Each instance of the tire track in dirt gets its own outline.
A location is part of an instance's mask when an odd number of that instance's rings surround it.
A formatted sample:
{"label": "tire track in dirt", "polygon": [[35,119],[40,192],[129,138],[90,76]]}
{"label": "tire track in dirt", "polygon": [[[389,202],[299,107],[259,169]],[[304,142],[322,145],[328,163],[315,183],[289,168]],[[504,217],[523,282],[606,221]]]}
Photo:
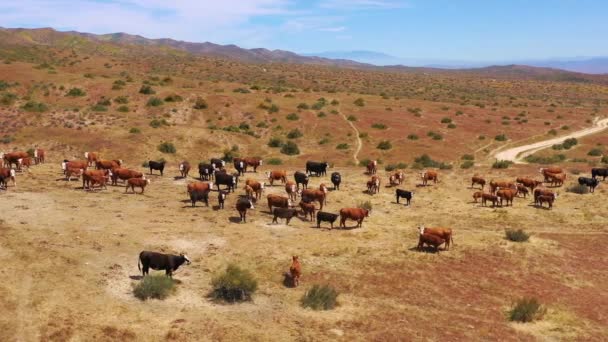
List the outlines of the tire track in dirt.
{"label": "tire track in dirt", "polygon": [[353,154],[353,159],[355,163],[355,165],[359,165],[358,155],[360,151],[362,148],[362,141],[359,135],[359,131],[353,123],[347,119],[347,118],[341,111],[340,114],[343,118],[351,127],[355,132],[355,134],[357,141],[357,147],[354,153]]}

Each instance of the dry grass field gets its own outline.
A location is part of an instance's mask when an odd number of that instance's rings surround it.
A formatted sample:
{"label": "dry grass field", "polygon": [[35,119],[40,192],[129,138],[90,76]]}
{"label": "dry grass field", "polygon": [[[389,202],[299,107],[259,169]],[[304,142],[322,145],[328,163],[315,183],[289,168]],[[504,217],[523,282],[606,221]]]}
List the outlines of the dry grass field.
{"label": "dry grass field", "polygon": [[[584,80],[529,77],[521,74],[342,69],[311,65],[249,64],[151,48],[136,49],[110,43],[91,46],[85,42],[47,36],[39,32],[21,43],[24,36],[0,43],[0,151],[27,150],[37,146],[47,150],[47,162],[17,176],[17,186],[0,191],[0,275],[0,341],[271,340],[485,341],[558,340],[600,341],[608,338],[607,256],[602,243],[608,235],[608,190],[603,182],[593,194],[578,195],[564,190],[601,161],[608,143],[605,132],[582,138],[570,151],[542,150],[537,156],[566,155],[558,164],[567,170],[568,178],[552,210],[535,208],[529,198],[517,198],[513,207],[484,207],[471,201],[470,177],[477,173],[489,179],[513,179],[519,176],[539,177],[539,164],[516,165],[504,170],[491,169],[496,150],[559,136],[589,126],[595,117],[606,117],[608,88],[602,76]],[[262,157],[266,162],[258,171],[241,177],[263,181],[265,170],[287,170],[290,176],[308,160],[327,160],[344,178],[342,190],[329,192],[326,211],[334,212],[370,200],[374,208],[362,228],[328,230],[300,218],[272,225],[265,198],[257,203],[246,224],[239,223],[234,201],[243,193],[243,183],[228,197],[225,210],[217,210],[217,192],[211,193],[211,207],[190,207],[185,185],[195,180],[197,162],[227,154]],[[169,162],[164,176],[153,176],[145,194],[125,194],[123,185],[96,192],[82,191],[80,181],[65,182],[59,164],[64,159],[82,159],[84,151],[99,151],[104,159],[123,159],[129,168],[141,170],[144,160],[164,158]],[[177,292],[166,299],[141,301],[133,296],[133,286],[139,282],[138,253],[143,250],[188,254],[193,263],[176,271]],[[223,304],[210,299],[211,279],[231,262],[251,271],[260,284],[250,303]],[[436,253],[416,251],[418,225],[451,227],[454,231],[454,248]],[[329,284],[339,290],[338,307],[328,312],[301,308],[300,297],[315,284]],[[532,324],[510,323],[506,315],[512,304],[523,296],[537,297],[548,310],[544,318]],[[395,203],[394,188],[387,187],[387,165],[403,162],[407,181],[398,188],[416,191],[411,207]],[[424,154],[453,168],[439,171],[439,183],[422,188],[414,158]],[[354,160],[380,159],[381,193],[372,196],[365,192],[365,171]],[[283,275],[289,268],[292,255],[299,255],[304,270],[299,288],[284,287]],[[301,153],[290,156],[267,144],[271,138],[295,142]],[[528,243],[506,241],[505,229],[523,229],[532,234]],[[177,164],[188,159],[194,166],[189,179],[178,179]],[[476,165],[469,169],[460,168],[464,154],[473,155]],[[177,148],[174,154],[160,153],[159,143],[170,142]],[[329,177],[312,178],[312,186],[330,184]],[[264,195],[284,192],[283,185],[266,188]],[[65,96],[74,87],[83,91],[82,96]],[[140,89],[148,84],[156,94],[140,94]],[[198,98],[206,100],[206,108],[194,109]],[[159,106],[147,105],[153,96],[163,101]],[[297,128],[303,136],[291,139],[287,135]],[[391,142],[388,151],[377,148],[381,141]],[[165,101],[170,95],[179,95],[183,101]],[[601,149],[601,155],[587,156],[592,148]],[[504,133],[506,141],[494,139]],[[354,104],[361,97],[364,106]]]}

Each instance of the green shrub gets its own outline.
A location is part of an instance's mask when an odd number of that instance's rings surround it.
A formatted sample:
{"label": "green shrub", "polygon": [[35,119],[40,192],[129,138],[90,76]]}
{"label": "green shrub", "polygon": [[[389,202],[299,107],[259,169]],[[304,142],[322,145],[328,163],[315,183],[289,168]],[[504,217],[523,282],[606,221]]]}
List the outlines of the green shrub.
{"label": "green shrub", "polygon": [[282,160],[279,158],[271,158],[267,160],[266,163],[270,165],[280,165],[282,164]]}
{"label": "green shrub", "polygon": [[124,96],[119,96],[114,99],[114,101],[115,103],[120,104],[128,104],[129,102],[129,101],[128,97]]}
{"label": "green shrub", "polygon": [[322,138],[318,143],[320,145],[324,145],[330,142],[330,139],[326,137]]}
{"label": "green shrub", "polygon": [[175,154],[176,153],[176,149],[173,143],[167,142],[163,142],[158,146],[158,150],[163,153]]}
{"label": "green shrub", "polygon": [[359,138],[363,139],[368,137],[368,133],[366,132],[360,132],[359,134]]}
{"label": "green shrub", "polygon": [[236,156],[237,158],[238,156],[238,152],[237,154],[238,149],[238,145],[237,147],[237,150],[232,149],[228,149],[224,150],[223,155],[221,159],[227,162],[232,162]]}
{"label": "green shrub", "polygon": [[133,294],[139,299],[144,300],[151,298],[164,299],[170,295],[171,293],[175,291],[174,282],[171,278],[164,275],[147,275],[135,286],[133,290]]}
{"label": "green shrub", "polygon": [[495,140],[498,141],[503,142],[509,139],[507,137],[505,134],[501,134],[496,136],[495,135]]}
{"label": "green shrub", "polygon": [[213,298],[230,302],[238,302],[251,300],[251,296],[256,292],[258,283],[250,272],[242,269],[235,265],[229,265],[224,273],[217,276],[212,279],[212,285],[213,289],[212,294]]}
{"label": "green shrub", "polygon": [[128,110],[130,110],[128,106],[124,105],[117,107],[117,111],[120,112],[125,113],[130,111]]}
{"label": "green shrub", "polygon": [[305,110],[309,109],[309,108],[308,104],[304,103],[301,103],[297,105],[297,109],[301,109]]}
{"label": "green shrub", "polygon": [[586,154],[589,156],[596,156],[594,157],[600,156],[604,153],[603,152],[601,149],[597,148],[593,148]]}
{"label": "green shrub", "polygon": [[297,155],[301,153],[297,144],[291,141],[289,141],[283,145],[280,151],[281,151],[281,153],[288,155]]}
{"label": "green shrub", "polygon": [[353,115],[349,115],[347,118],[348,121],[355,122],[357,121],[357,118]]}
{"label": "green shrub", "polygon": [[14,104],[17,99],[17,95],[16,95],[12,93],[2,93],[4,94],[0,95],[0,104],[5,106],[9,106]]}
{"label": "green shrub", "polygon": [[71,88],[66,94],[66,96],[74,97],[78,97],[85,96],[86,94],[86,92],[79,88]]}
{"label": "green shrub", "polygon": [[514,229],[506,229],[505,231],[505,235],[508,240],[515,242],[523,242],[528,241],[530,235],[523,230],[521,229],[516,230]]}
{"label": "green shrub", "polygon": [[414,161],[415,164],[424,168],[431,168],[450,169],[453,167],[452,166],[443,162],[439,162],[432,159],[429,155],[425,154],[415,158]]}
{"label": "green shrub", "polygon": [[337,301],[338,293],[335,289],[328,285],[321,286],[319,285],[314,285],[310,290],[306,291],[301,299],[301,303],[302,307],[306,308],[310,308],[314,310],[331,310],[337,305]]}
{"label": "green shrub", "polygon": [[13,136],[5,135],[0,139],[0,142],[4,144],[8,144],[14,141],[15,140]]}
{"label": "green shrub", "polygon": [[279,111],[279,107],[275,104],[272,104],[268,109],[268,113],[275,113]]}
{"label": "green shrub", "polygon": [[380,123],[375,123],[371,125],[372,128],[379,129],[383,130],[387,128],[388,127],[384,124]]}
{"label": "green shrub", "polygon": [[175,94],[171,94],[171,95],[166,96],[164,100],[166,102],[182,102],[183,100],[183,98],[179,95]]}
{"label": "green shrub", "polygon": [[303,134],[298,128],[294,129],[289,132],[288,131],[287,138],[290,139],[295,139],[299,138],[303,136]]}
{"label": "green shrub", "polygon": [[339,101],[335,99],[333,99],[330,104],[333,106],[335,106],[339,105]]}
{"label": "green shrub", "polygon": [[340,143],[342,144],[338,144],[336,147],[337,150],[345,150],[349,148],[350,146],[346,143]]}
{"label": "green shrub", "polygon": [[497,169],[507,169],[511,164],[512,166],[513,162],[508,160],[497,160],[493,163],[492,168]]}
{"label": "green shrub", "polygon": [[465,160],[460,166],[461,169],[468,169],[474,166],[475,164],[476,163],[472,160]]}
{"label": "green shrub", "polygon": [[383,141],[382,141],[377,145],[377,149],[384,150],[388,150],[392,148],[392,143],[390,141],[386,140]]}
{"label": "green shrub", "polygon": [[443,136],[439,133],[433,131],[429,131],[427,134],[427,136],[431,137],[434,140],[442,140],[443,138]]}
{"label": "green shrub", "polygon": [[317,116],[319,118],[323,118],[327,116],[325,113],[325,112],[322,111],[318,113]]}
{"label": "green shrub", "polygon": [[29,101],[22,106],[23,110],[30,112],[45,112],[49,109],[47,105],[41,102]]}
{"label": "green shrub", "polygon": [[603,163],[608,164],[608,156],[606,155],[601,158],[601,163]]}
{"label": "green shrub", "polygon": [[389,172],[400,169],[405,169],[407,168],[407,164],[402,162],[395,164],[388,164],[385,168],[386,171]]}
{"label": "green shrub", "polygon": [[164,104],[163,100],[157,97],[151,97],[147,102],[147,106],[155,107],[160,106]]}
{"label": "green shrub", "polygon": [[554,129],[552,129],[548,131],[549,136],[550,135],[554,135],[553,136],[557,135],[557,131]]}
{"label": "green shrub", "polygon": [[251,93],[251,91],[245,88],[237,88],[233,90],[233,92],[238,93],[246,94]]}
{"label": "green shrub", "polygon": [[546,164],[552,164],[560,162],[566,160],[566,156],[563,154],[555,154],[555,155],[548,157],[543,157],[534,155],[530,155],[524,158],[525,161],[529,163]]}
{"label": "green shrub", "polygon": [[536,298],[528,298],[524,297],[516,302],[513,307],[509,312],[509,320],[523,323],[527,322],[531,322],[538,319],[541,319],[546,311]]}
{"label": "green shrub", "polygon": [[469,154],[465,154],[463,155],[462,155],[461,159],[464,160],[468,160],[470,161],[475,159],[473,155]]}
{"label": "green shrub", "polygon": [[148,95],[156,94],[156,92],[151,86],[147,85],[142,85],[142,86],[139,91],[139,93],[143,94]]}
{"label": "green shrub", "polygon": [[455,129],[457,126],[455,124],[451,123],[447,125],[447,128],[451,129]]}
{"label": "green shrub", "polygon": [[149,125],[154,128],[158,128],[164,125],[165,126],[169,126],[169,123],[164,119],[154,119],[150,121]]}
{"label": "green shrub", "polygon": [[283,141],[279,138],[274,137],[276,138],[271,138],[268,143],[268,146],[271,147],[275,148],[282,147],[283,145]]}
{"label": "green shrub", "polygon": [[286,116],[286,119],[290,121],[295,121],[299,120],[299,116],[295,113],[291,113]]}
{"label": "green shrub", "polygon": [[407,139],[412,140],[417,140],[419,139],[418,135],[414,134],[409,134],[407,137]]}
{"label": "green shrub", "polygon": [[368,210],[372,210],[372,205],[371,201],[362,201],[364,202],[359,202],[357,205],[358,208],[360,208]]}
{"label": "green shrub", "polygon": [[356,99],[353,103],[357,106],[361,107],[365,106],[365,102],[363,98],[360,98]]}
{"label": "green shrub", "polygon": [[139,134],[141,133],[141,129],[137,128],[138,127],[134,127],[130,129],[129,132],[129,133],[134,134]]}
{"label": "green shrub", "polygon": [[268,124],[265,122],[260,122],[255,126],[258,128],[268,128]]}
{"label": "green shrub", "polygon": [[452,119],[448,117],[445,117],[441,119],[441,123],[443,124],[447,124],[452,123]]}
{"label": "green shrub", "polygon": [[575,184],[567,188],[566,191],[571,193],[582,194],[587,194],[589,193],[589,189],[587,186],[579,184]]}
{"label": "green shrub", "polygon": [[207,103],[203,98],[199,97],[198,97],[195,102],[195,104],[193,108],[199,110],[206,109],[208,108],[208,104]]}

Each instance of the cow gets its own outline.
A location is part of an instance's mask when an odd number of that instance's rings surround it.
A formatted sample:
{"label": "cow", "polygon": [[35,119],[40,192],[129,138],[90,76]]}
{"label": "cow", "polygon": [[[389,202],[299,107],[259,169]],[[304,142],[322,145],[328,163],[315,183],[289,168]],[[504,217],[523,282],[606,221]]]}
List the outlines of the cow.
{"label": "cow", "polygon": [[252,187],[248,185],[245,185],[244,189],[245,191],[246,197],[253,200],[255,196],[254,193],[254,191]]}
{"label": "cow", "polygon": [[245,165],[245,169],[244,171],[246,172],[248,167],[253,167],[254,172],[257,172],[257,168],[260,166],[262,166],[263,162],[261,159],[257,158],[249,157],[245,157],[247,158],[244,158]]}
{"label": "cow", "polygon": [[548,204],[548,208],[551,209],[556,197],[557,196],[551,195],[539,195],[536,199],[536,204],[542,208],[544,203],[546,202]]}
{"label": "cow", "polygon": [[518,194],[522,194],[525,199],[529,193],[529,191],[527,187],[523,184],[517,183],[516,185]]}
{"label": "cow", "polygon": [[93,166],[95,162],[96,162],[101,159],[100,156],[101,155],[97,152],[85,152],[84,154],[84,158],[87,160],[88,164],[88,166]]}
{"label": "cow", "polygon": [[163,174],[166,163],[164,160],[159,162],[150,160],[148,163],[149,165],[150,172],[151,176],[153,174],[153,170],[157,170],[160,171],[160,175],[163,176]]}
{"label": "cow", "polygon": [[481,200],[482,206],[486,206],[487,201],[493,202],[492,203],[492,205],[494,208],[497,204],[499,200],[499,198],[495,195],[488,193],[483,193],[481,197],[482,201]]}
{"label": "cow", "polygon": [[377,161],[375,160],[371,160],[373,161],[369,161],[366,166],[367,174],[372,175],[376,174],[377,170]]}
{"label": "cow", "polygon": [[11,152],[3,155],[3,160],[5,168],[6,167],[11,168],[14,163],[17,169],[19,165],[19,159],[28,158],[29,154],[26,152]]}
{"label": "cow", "polygon": [[605,181],[606,177],[608,177],[608,168],[592,168],[591,172],[592,178],[596,179],[595,178],[600,176],[603,177],[602,181]]}
{"label": "cow", "polygon": [[517,193],[517,188],[509,188],[507,189],[499,188],[496,192],[496,196],[500,199],[500,204],[502,207],[503,203],[503,199],[506,203],[506,207],[507,205],[508,207],[510,202],[512,207],[513,205],[513,199],[516,197]]}
{"label": "cow", "polygon": [[417,248],[418,251],[421,251],[424,247],[425,244],[434,247],[435,251],[439,253],[439,246],[444,243],[446,243],[444,239],[438,236],[431,234],[420,234],[419,237],[419,242]]}
{"label": "cow", "polygon": [[33,157],[36,164],[45,163],[45,150],[38,148],[36,149],[34,149],[34,153]]}
{"label": "cow", "polygon": [[191,169],[191,166],[189,162],[187,161],[182,161],[179,165],[179,169],[181,178],[187,178],[189,173]]}
{"label": "cow", "polygon": [[215,170],[211,164],[201,163],[199,165],[199,176],[200,180],[209,180],[214,178],[215,174]]}
{"label": "cow", "polygon": [[200,201],[204,202],[207,207],[209,206],[209,191],[198,190],[194,190],[189,193],[191,202],[192,203],[192,207],[195,207],[196,201]]}
{"label": "cow", "polygon": [[71,161],[65,160],[61,163],[61,167],[64,174],[65,174],[67,169],[69,168],[76,169],[82,169],[86,171],[88,167],[88,162],[86,161]]}
{"label": "cow", "polygon": [[141,190],[140,194],[143,194],[146,186],[151,183],[150,179],[147,179],[144,177],[140,178],[132,178],[127,180],[126,184],[125,193],[126,193],[129,188],[129,186],[134,194],[135,192],[135,187],[137,187],[141,188]]}
{"label": "cow", "polygon": [[220,191],[220,185],[226,185],[229,192],[234,192],[237,185],[237,178],[236,176],[225,173],[216,173],[215,177],[216,187],[217,185],[217,190]]}
{"label": "cow", "polygon": [[289,270],[290,270],[290,274],[292,282],[293,282],[293,286],[296,287],[299,285],[299,280],[302,274],[302,269],[298,256],[292,256],[292,263]]}
{"label": "cow", "polygon": [[187,193],[189,196],[192,192],[196,191],[207,192],[207,193],[211,191],[213,187],[213,182],[200,182],[196,181],[198,182],[188,183],[187,186]]}
{"label": "cow", "polygon": [[321,228],[320,227],[321,222],[329,222],[331,226],[330,230],[331,229],[333,229],[333,225],[339,216],[340,215],[326,212],[318,211],[316,216],[317,218],[317,228]]}
{"label": "cow", "polygon": [[428,181],[433,180],[433,181],[435,185],[438,181],[438,173],[435,171],[431,170],[427,170],[425,171],[420,173],[420,174],[422,181],[422,185],[427,187]]}
{"label": "cow", "polygon": [[523,177],[518,177],[516,180],[517,183],[521,183],[522,184],[526,187],[530,189],[531,192],[533,192],[535,188],[543,184],[543,182],[529,178]]}
{"label": "cow", "polygon": [[400,189],[396,189],[395,193],[396,195],[396,200],[397,204],[401,203],[399,202],[400,198],[405,198],[406,200],[406,205],[409,206],[410,206],[411,202],[412,197],[413,199],[414,192],[412,191],[408,191]]}
{"label": "cow", "polygon": [[112,169],[112,174],[111,179],[114,186],[118,185],[118,179],[122,180],[124,182],[131,178],[143,178],[143,173],[138,171],[128,169],[124,168],[114,168],[116,169]]}
{"label": "cow", "polygon": [[286,183],[287,179],[287,171],[283,170],[278,171],[277,170],[273,171],[269,171],[265,173],[268,179],[271,186],[273,186],[273,184],[275,180],[279,180],[284,184]]}
{"label": "cow", "polygon": [[451,244],[453,244],[453,232],[451,228],[439,227],[431,227],[419,226],[418,229],[420,235],[429,234],[437,236],[441,238],[445,241],[445,250],[449,250]]}
{"label": "cow", "polygon": [[297,198],[298,192],[296,183],[291,181],[287,181],[285,185],[285,190],[289,198],[293,201],[295,201]]}
{"label": "cow", "polygon": [[245,183],[247,187],[248,186],[249,186],[255,195],[256,200],[260,199],[265,188],[265,183],[263,182],[261,183],[257,181],[249,179],[247,179]]}
{"label": "cow", "polygon": [[478,201],[478,199],[482,198],[484,192],[482,191],[477,191],[473,193],[473,198],[475,203],[479,202]]}
{"label": "cow", "polygon": [[84,170],[82,175],[83,185],[83,190],[90,189],[96,184],[100,184],[104,189],[106,183],[112,175],[112,172],[109,170]]}
{"label": "cow", "polygon": [[229,193],[225,191],[222,190],[218,192],[218,205],[219,209],[224,209],[224,205],[226,198]]}
{"label": "cow", "polygon": [[499,187],[500,188],[507,189],[516,187],[515,183],[508,181],[497,181],[493,180],[489,182],[490,188],[490,193],[495,194]]}
{"label": "cow", "polygon": [[77,179],[83,175],[84,169],[67,168],[65,175],[67,181],[71,181],[71,178],[74,177]]}
{"label": "cow", "polygon": [[278,223],[278,218],[281,218],[286,219],[286,224],[287,226],[292,218],[297,216],[297,209],[288,208],[284,208],[276,207],[278,208],[274,208],[272,212],[274,216],[273,217],[272,223]]}
{"label": "cow", "polygon": [[29,168],[33,165],[33,161],[32,158],[28,157],[24,158],[20,158],[18,161],[18,170],[23,171],[23,169],[27,170],[29,173]]}
{"label": "cow", "polygon": [[2,182],[4,185],[6,189],[7,185],[7,179],[11,179],[13,183],[13,186],[16,186],[16,171],[13,169],[5,168],[1,168],[0,166],[0,178],[2,178]]}
{"label": "cow", "polygon": [[176,255],[159,253],[148,251],[143,251],[139,254],[138,269],[142,271],[142,275],[145,276],[149,274],[149,268],[156,270],[165,270],[166,276],[172,278],[172,274],[185,262],[188,266],[191,262],[190,259],[184,254]]}
{"label": "cow", "polygon": [[338,172],[333,172],[331,175],[331,181],[334,186],[334,190],[339,190],[339,189],[341,182],[341,174]]}
{"label": "cow", "polygon": [[379,193],[380,189],[380,177],[379,177],[375,175],[371,177],[371,178],[367,183],[367,189],[368,193],[372,194]]}
{"label": "cow", "polygon": [[539,173],[544,175],[545,173],[549,173],[558,174],[563,172],[562,168],[554,166],[550,166],[550,167],[541,168],[539,169]]}
{"label": "cow", "polygon": [[95,162],[95,166],[97,170],[109,170],[117,168],[119,168],[123,165],[121,160],[99,160]]}
{"label": "cow", "polygon": [[321,162],[307,161],[306,164],[306,173],[310,175],[310,174],[315,173],[316,176],[322,176],[326,175],[329,164],[326,162]]}
{"label": "cow", "polygon": [[547,180],[551,185],[552,186],[562,186],[565,181],[566,177],[566,174],[564,173],[552,174],[554,173],[546,173],[545,176]]}
{"label": "cow", "polygon": [[326,201],[326,197],[327,197],[326,191],[320,190],[315,190],[307,189],[302,191],[301,196],[303,201],[308,202],[312,202],[316,201],[318,202],[320,206],[320,210],[322,210],[324,205]]}
{"label": "cow", "polygon": [[314,204],[308,202],[300,201],[299,205],[301,209],[303,215],[306,220],[310,215],[310,220],[313,221],[313,219],[315,212],[316,208]]}
{"label": "cow", "polygon": [[300,184],[302,184],[302,188],[307,190],[309,181],[309,177],[307,174],[300,171],[296,171],[294,174],[294,178],[298,191],[300,188]]}
{"label": "cow", "polygon": [[595,188],[599,185],[599,180],[595,178],[581,177],[578,178],[578,183],[581,185],[587,186],[588,187],[590,192],[593,193],[594,193]]}
{"label": "cow", "polygon": [[269,194],[268,196],[267,194],[267,199],[269,210],[272,214],[273,210],[272,209],[273,207],[288,208],[293,206],[292,202],[289,198],[274,194]]}
{"label": "cow", "polygon": [[349,219],[357,221],[357,227],[362,227],[362,223],[365,218],[370,216],[371,214],[370,210],[365,209],[361,208],[342,208],[340,211],[340,227],[346,228],[345,221]]}
{"label": "cow", "polygon": [[234,158],[233,163],[234,167],[240,176],[245,174],[247,165],[245,161],[246,160],[244,160],[240,158]]}
{"label": "cow", "polygon": [[217,158],[211,158],[210,160],[210,164],[212,165],[214,169],[219,170],[224,168],[226,164],[225,161]]}
{"label": "cow", "polygon": [[481,186],[481,187],[482,192],[486,184],[486,180],[484,178],[477,175],[474,175],[471,179],[471,188],[473,188],[475,184],[477,184]]}
{"label": "cow", "polygon": [[254,206],[252,201],[248,199],[244,198],[240,198],[237,202],[236,204],[236,208],[240,216],[240,221],[246,223],[246,218],[247,210],[250,209],[254,210]]}
{"label": "cow", "polygon": [[552,196],[555,200],[558,196],[558,194],[548,189],[535,189],[533,193],[534,197],[534,203],[537,204],[538,204],[538,197],[541,196]]}

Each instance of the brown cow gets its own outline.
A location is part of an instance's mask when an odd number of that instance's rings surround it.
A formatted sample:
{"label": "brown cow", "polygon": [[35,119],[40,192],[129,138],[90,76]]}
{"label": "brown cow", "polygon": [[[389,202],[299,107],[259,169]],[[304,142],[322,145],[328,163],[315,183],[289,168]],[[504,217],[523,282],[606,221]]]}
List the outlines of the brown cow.
{"label": "brown cow", "polygon": [[69,168],[76,169],[82,169],[86,171],[88,167],[88,162],[86,161],[63,161],[61,165],[63,173],[65,174],[67,169]]}
{"label": "brown cow", "polygon": [[439,246],[444,243],[445,243],[445,240],[438,236],[431,234],[420,234],[419,237],[419,242],[417,248],[420,252],[423,248],[425,244],[434,247],[434,248],[438,253],[439,251]]}
{"label": "brown cow", "polygon": [[553,196],[553,197],[555,200],[558,196],[558,194],[553,192],[552,190],[546,189],[535,189],[534,193],[533,191],[534,199],[534,203],[537,204],[538,204],[538,197],[541,196]]}
{"label": "brown cow", "polygon": [[112,175],[111,177],[112,181],[112,185],[117,185],[118,179],[122,180],[124,182],[131,178],[142,178],[144,173],[137,171],[124,168],[114,168],[116,169],[112,169]]}
{"label": "brown cow", "polygon": [[194,191],[206,192],[210,192],[212,190],[213,186],[213,182],[197,182],[199,181],[187,184],[187,194],[189,195]]}
{"label": "brown cow", "polygon": [[547,172],[545,176],[549,183],[550,181],[551,186],[562,186],[566,178],[566,174],[564,173],[560,173],[556,174]]}
{"label": "brown cow", "polygon": [[495,194],[498,188],[509,189],[509,188],[513,188],[515,187],[515,183],[508,181],[497,181],[493,180],[491,181],[490,182],[490,192],[493,194]]}
{"label": "brown cow", "polygon": [[141,194],[143,194],[146,186],[151,183],[150,179],[147,179],[144,177],[140,178],[132,178],[127,180],[127,184],[125,189],[125,193],[127,193],[129,187],[131,187],[133,193],[135,194],[135,187],[140,187],[141,189],[140,195]]}
{"label": "brown cow", "polygon": [[242,160],[246,163],[245,164],[244,172],[247,172],[247,168],[250,166],[253,167],[255,173],[256,171],[257,173],[257,168],[260,166],[262,166],[263,162],[261,159],[257,158],[251,158],[247,157],[249,158],[245,158]]}
{"label": "brown cow", "polygon": [[83,185],[83,190],[92,188],[91,183],[98,184],[104,179],[107,180],[102,184],[105,189],[105,183],[111,177],[112,173],[110,170],[85,170],[82,175]]}
{"label": "brown cow", "polygon": [[397,171],[389,177],[389,183],[391,186],[396,185],[401,185],[405,178],[404,172],[400,171]]}
{"label": "brown cow", "polygon": [[548,166],[550,167],[540,168],[538,172],[544,175],[547,171],[549,173],[558,174],[563,172],[562,168],[554,166]]}
{"label": "brown cow", "polygon": [[486,202],[488,201],[492,202],[492,206],[495,207],[497,204],[499,200],[499,198],[495,195],[487,193],[483,193],[481,199],[482,197],[482,206],[486,206]]}
{"label": "brown cow", "polygon": [[179,169],[181,177],[182,178],[187,178],[189,173],[191,169],[191,166],[189,162],[187,161],[182,161],[179,165]]}
{"label": "brown cow", "polygon": [[254,191],[252,187],[248,185],[245,185],[244,189],[245,191],[246,197],[251,200],[255,199],[254,198]]}
{"label": "brown cow", "polygon": [[291,279],[293,283],[293,286],[296,287],[299,285],[299,280],[302,274],[302,269],[299,260],[298,256],[293,256],[292,259],[292,263],[290,267],[290,273]]}
{"label": "brown cow", "polygon": [[14,164],[17,169],[19,165],[19,159],[26,158],[30,157],[28,156],[30,155],[26,152],[11,152],[3,155],[3,158],[4,166],[10,168],[11,168],[13,163]]}
{"label": "brown cow", "polygon": [[327,196],[325,191],[319,190],[306,189],[301,192],[301,194],[302,200],[306,202],[312,202],[316,201],[318,202],[320,206],[320,210],[322,210],[324,205],[326,201],[326,196]]}
{"label": "brown cow", "polygon": [[367,187],[368,193],[372,194],[379,193],[381,180],[380,182],[380,177],[379,177],[375,175],[371,177],[371,178],[367,183]]}
{"label": "brown cow", "polygon": [[530,178],[520,177],[519,176],[516,180],[517,183],[521,183],[522,184],[533,192],[535,188],[543,184],[543,182],[542,181],[538,181]]}
{"label": "brown cow", "polygon": [[107,189],[106,185],[108,180],[108,177],[104,175],[94,174],[89,176],[87,181],[89,185],[89,189],[94,191],[95,185],[99,185],[100,189]]}
{"label": "brown cow", "polygon": [[265,188],[265,183],[263,182],[261,183],[257,181],[249,179],[248,178],[245,182],[246,186],[250,186],[255,194],[255,196],[256,200],[261,198],[263,192]]}
{"label": "brown cow", "polygon": [[435,171],[431,170],[427,170],[425,171],[420,173],[420,175],[422,180],[422,184],[425,186],[427,185],[429,180],[433,180],[434,184],[436,184],[438,180],[438,173]]}
{"label": "brown cow", "polygon": [[346,228],[345,221],[349,219],[357,221],[357,227],[362,227],[362,223],[365,218],[370,216],[371,214],[370,210],[365,209],[361,208],[342,208],[340,211],[340,227]]}
{"label": "brown cow", "polygon": [[77,179],[81,176],[83,175],[84,169],[82,169],[68,168],[66,171],[65,176],[66,174],[66,179],[67,181],[71,181],[71,178],[74,177]]}
{"label": "brown cow", "polygon": [[12,180],[13,184],[13,186],[16,186],[16,171],[13,169],[6,168],[0,167],[0,179],[1,177],[4,181],[6,187],[7,183],[6,185],[6,180],[10,178]]}
{"label": "brown cow", "polygon": [[101,159],[101,158],[98,152],[86,152],[85,151],[84,156],[88,163],[88,166],[93,166],[97,161]]}
{"label": "brown cow", "polygon": [[267,176],[271,186],[273,186],[273,182],[276,180],[280,180],[283,184],[285,184],[287,180],[287,171],[283,170],[279,171],[270,171],[266,172],[266,176]]}
{"label": "brown cow", "polygon": [[26,169],[29,173],[29,168],[33,165],[33,161],[32,158],[28,157],[24,158],[22,158],[18,160],[18,170],[23,171],[23,169]]}
{"label": "brown cow", "polygon": [[473,188],[475,184],[477,184],[481,186],[481,188],[482,192],[485,186],[486,182],[486,181],[484,178],[477,175],[474,175],[471,180],[472,181],[471,188]]}
{"label": "brown cow", "polygon": [[120,168],[122,164],[122,160],[99,160],[95,162],[95,165],[96,169],[101,170],[101,169],[105,170],[109,170],[117,168]]}
{"label": "brown cow", "polygon": [[552,195],[539,195],[536,200],[537,201],[537,205],[541,207],[542,209],[544,203],[546,202],[548,204],[548,208],[551,209],[555,200],[556,196]]}
{"label": "brown cow", "polygon": [[38,148],[39,149],[34,149],[34,160],[36,164],[45,163],[45,150]]}
{"label": "brown cow", "polygon": [[513,199],[516,197],[517,193],[517,188],[507,188],[509,189],[498,188],[496,194],[497,197],[500,198],[500,204],[502,207],[503,203],[503,199],[506,203],[506,207],[507,205],[508,207],[510,202],[512,207],[513,205]]}
{"label": "brown cow", "polygon": [[292,181],[288,181],[285,185],[285,190],[289,198],[293,201],[295,201],[297,198],[298,192],[296,183]]}
{"label": "brown cow", "polygon": [[269,210],[272,214],[272,207],[288,208],[294,206],[290,198],[274,194],[270,194],[266,196],[268,197],[267,198]]}
{"label": "brown cow", "polygon": [[299,205],[301,209],[302,213],[306,220],[307,219],[309,214],[310,216],[311,221],[313,221],[313,219],[315,212],[316,208],[314,204],[313,203],[309,203],[302,201],[300,201]]}
{"label": "brown cow", "polygon": [[524,185],[519,183],[516,184],[518,194],[522,194],[525,199],[529,193],[529,192],[528,188]]}
{"label": "brown cow", "polygon": [[418,229],[420,235],[429,234],[437,236],[441,238],[445,241],[445,250],[449,250],[451,244],[453,244],[453,232],[451,228],[439,227],[432,227],[419,226]]}
{"label": "brown cow", "polygon": [[482,198],[483,192],[484,191],[478,191],[473,194],[473,196],[474,202],[477,203],[478,201],[478,199]]}
{"label": "brown cow", "polygon": [[367,170],[368,174],[372,175],[376,174],[377,170],[377,161],[375,160],[371,161],[367,164]]}

